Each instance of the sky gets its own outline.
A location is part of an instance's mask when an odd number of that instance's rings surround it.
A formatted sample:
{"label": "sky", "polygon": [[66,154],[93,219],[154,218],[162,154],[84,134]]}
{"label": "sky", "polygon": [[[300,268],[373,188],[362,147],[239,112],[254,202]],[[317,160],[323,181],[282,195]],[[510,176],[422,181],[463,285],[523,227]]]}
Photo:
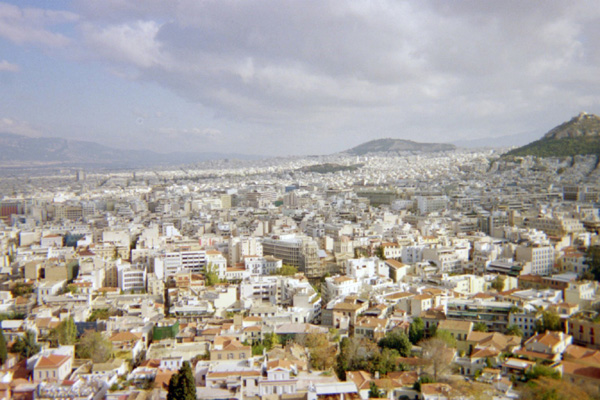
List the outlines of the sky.
{"label": "sky", "polygon": [[600,8],[597,1],[500,1],[272,0],[110,0],[36,1],[0,2],[0,132],[94,141],[112,147],[170,152],[180,151],[236,153],[276,156],[336,153],[373,139],[390,137],[425,142],[444,142],[543,133],[583,111],[600,114]]}

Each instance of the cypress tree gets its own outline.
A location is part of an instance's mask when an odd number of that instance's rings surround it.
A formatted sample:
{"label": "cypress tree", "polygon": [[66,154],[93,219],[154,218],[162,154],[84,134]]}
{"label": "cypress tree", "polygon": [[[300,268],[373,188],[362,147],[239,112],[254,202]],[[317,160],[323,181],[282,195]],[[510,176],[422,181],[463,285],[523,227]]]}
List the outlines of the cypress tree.
{"label": "cypress tree", "polygon": [[196,389],[194,376],[189,362],[185,361],[177,373],[173,374],[169,382],[167,400],[196,400]]}
{"label": "cypress tree", "polygon": [[8,356],[8,352],[6,340],[2,331],[0,329],[0,365],[4,364]]}

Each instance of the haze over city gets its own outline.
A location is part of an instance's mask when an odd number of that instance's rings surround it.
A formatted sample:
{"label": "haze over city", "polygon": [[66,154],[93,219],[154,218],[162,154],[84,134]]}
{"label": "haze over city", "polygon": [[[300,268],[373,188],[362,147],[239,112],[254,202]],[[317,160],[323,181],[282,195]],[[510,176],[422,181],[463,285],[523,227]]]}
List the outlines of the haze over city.
{"label": "haze over city", "polygon": [[267,155],[327,154],[346,149],[372,139],[389,137],[427,142],[452,142],[515,135],[539,138],[550,128],[581,111],[595,112],[599,107],[599,9],[596,2],[496,2],[466,1],[459,2],[333,1],[284,2],[279,1],[109,1],[17,1],[0,3],[0,132],[94,141],[111,147],[160,151],[209,151]]}

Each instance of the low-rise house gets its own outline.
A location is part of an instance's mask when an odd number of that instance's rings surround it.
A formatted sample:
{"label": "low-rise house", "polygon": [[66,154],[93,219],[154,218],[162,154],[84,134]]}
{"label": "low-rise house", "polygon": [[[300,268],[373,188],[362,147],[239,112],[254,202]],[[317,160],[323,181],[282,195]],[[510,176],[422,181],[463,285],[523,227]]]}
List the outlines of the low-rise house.
{"label": "low-rise house", "polygon": [[234,338],[223,336],[216,336],[210,350],[210,361],[224,361],[243,360],[252,356],[252,350],[250,346],[244,345]]}
{"label": "low-rise house", "polygon": [[55,382],[59,382],[65,379],[71,374],[74,356],[74,346],[62,346],[56,349],[51,349],[40,354],[35,361],[33,368],[33,379],[36,381]]}
{"label": "low-rise house", "polygon": [[275,394],[279,395],[288,394],[292,394],[297,392],[297,385],[298,379],[293,375],[298,373],[296,366],[286,360],[273,360],[268,362],[267,362],[264,368],[264,375],[259,379],[258,384],[259,395],[261,396]]}
{"label": "low-rise house", "polygon": [[363,338],[368,338],[372,340],[377,341],[384,337],[389,326],[389,320],[387,319],[367,317],[363,317],[358,319],[355,325],[354,333],[356,337]]}
{"label": "low-rise house", "polygon": [[556,361],[560,360],[562,354],[567,347],[572,344],[572,336],[564,333],[565,332],[547,331],[532,337],[525,342],[524,348],[515,352],[515,354],[524,356],[532,360],[547,361]]}

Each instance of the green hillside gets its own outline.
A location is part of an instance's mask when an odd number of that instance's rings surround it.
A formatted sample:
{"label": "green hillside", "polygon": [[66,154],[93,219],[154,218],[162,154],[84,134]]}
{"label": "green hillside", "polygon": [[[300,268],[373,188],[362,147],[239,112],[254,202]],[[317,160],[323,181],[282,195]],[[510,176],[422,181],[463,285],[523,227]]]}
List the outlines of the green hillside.
{"label": "green hillside", "polygon": [[567,137],[559,139],[541,139],[519,148],[507,152],[504,156],[525,156],[529,155],[541,157],[564,157],[577,155],[600,154],[600,137],[581,137]]}

